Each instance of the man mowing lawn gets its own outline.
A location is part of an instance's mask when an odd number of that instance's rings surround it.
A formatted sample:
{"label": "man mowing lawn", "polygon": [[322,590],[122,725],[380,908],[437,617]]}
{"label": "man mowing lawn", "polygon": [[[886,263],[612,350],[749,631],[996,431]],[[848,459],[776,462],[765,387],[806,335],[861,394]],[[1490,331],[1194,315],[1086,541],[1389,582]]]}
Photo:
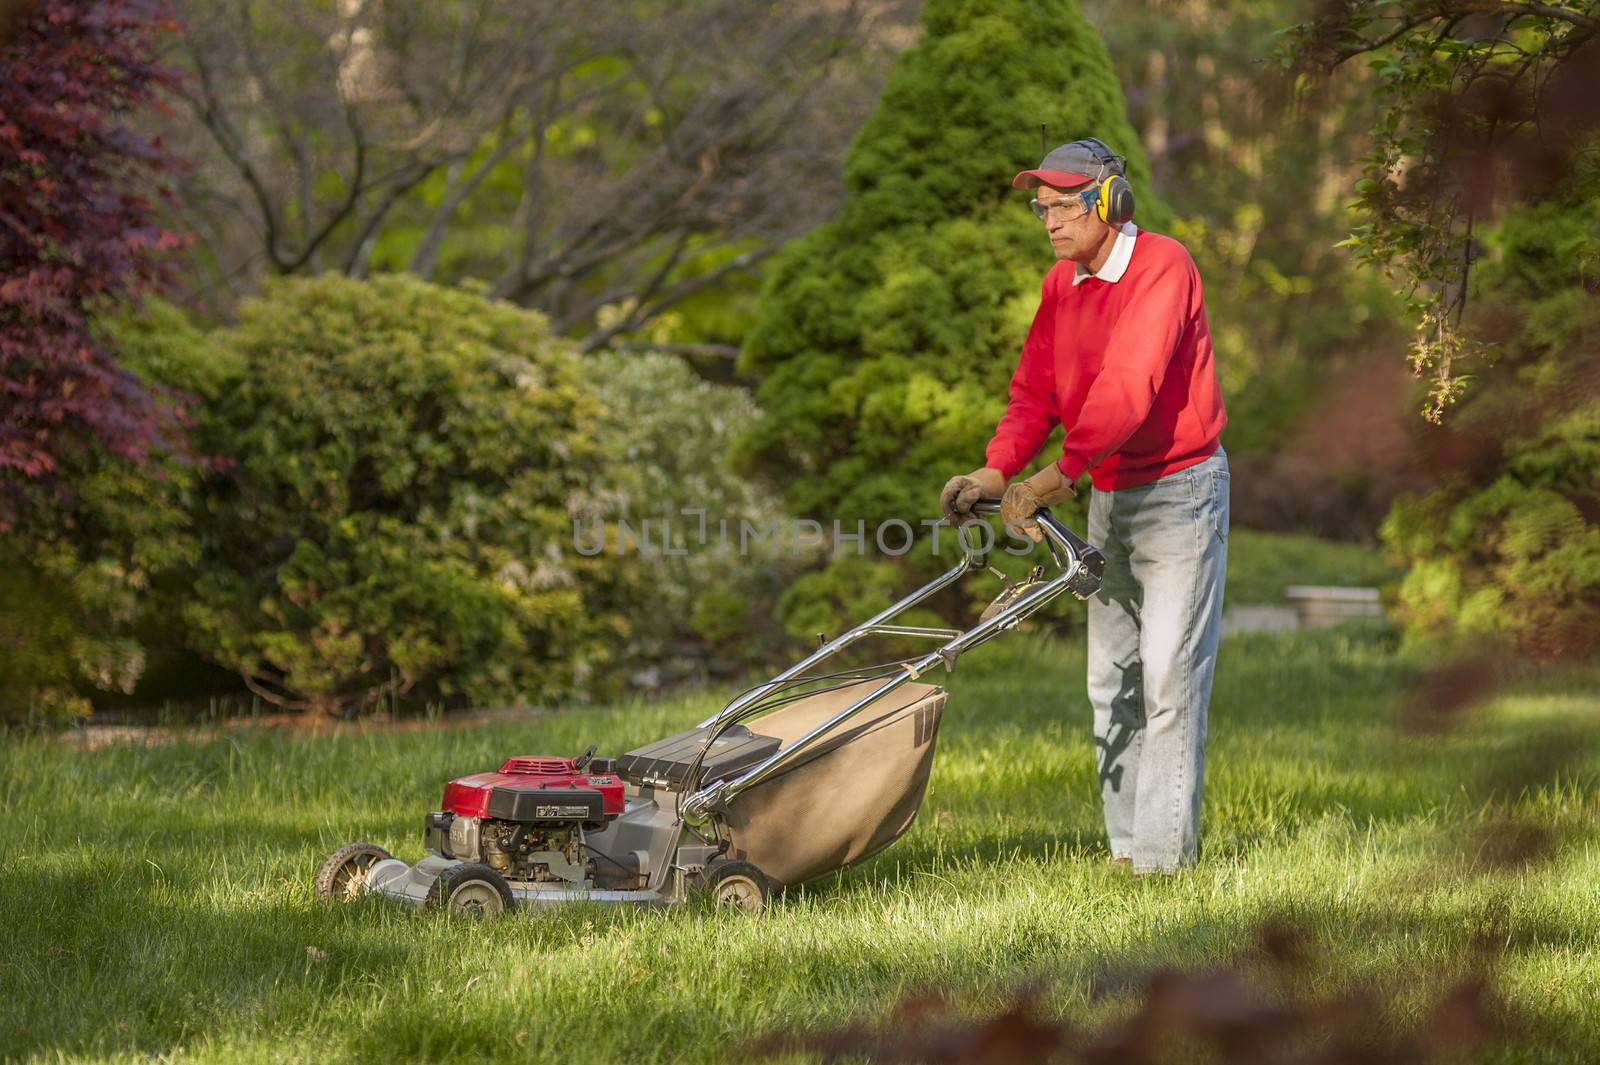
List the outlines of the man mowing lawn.
{"label": "man mowing lawn", "polygon": [[[1044,224],[1058,261],[1044,279],[1040,303],[1011,382],[1008,405],[986,450],[985,466],[950,480],[941,492],[941,508],[952,521],[966,521],[977,498],[999,496],[1006,527],[1039,540],[1035,511],[1075,494],[1074,481],[1086,471],[1093,475],[1088,538],[1105,553],[1107,564],[1099,594],[1089,600],[1087,688],[1093,709],[1104,817],[1113,860],[1142,872],[1174,870],[1196,859],[1209,699],[1219,635],[1229,518],[1228,464],[1218,437],[1226,424],[1198,271],[1180,242],[1133,226],[1133,195],[1120,157],[1093,137],[1059,147],[1013,179],[1013,188],[1037,190],[1030,206]],[[1056,424],[1067,427],[1061,457],[1031,477],[1006,486],[1033,459]]]}

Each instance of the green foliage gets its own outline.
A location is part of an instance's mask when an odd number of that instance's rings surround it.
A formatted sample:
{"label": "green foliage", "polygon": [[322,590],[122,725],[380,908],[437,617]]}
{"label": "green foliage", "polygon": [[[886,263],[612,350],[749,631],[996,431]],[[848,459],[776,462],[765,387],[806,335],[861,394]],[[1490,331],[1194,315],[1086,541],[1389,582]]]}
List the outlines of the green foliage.
{"label": "green foliage", "polygon": [[1545,204],[1514,216],[1491,235],[1477,299],[1484,330],[1501,330],[1500,356],[1453,419],[1463,438],[1486,458],[1425,496],[1402,499],[1385,523],[1383,535],[1398,555],[1414,565],[1400,592],[1405,615],[1416,633],[1506,634],[1529,654],[1545,657],[1592,652],[1600,643],[1600,403],[1593,386],[1599,366],[1600,310],[1591,292],[1600,253],[1600,186],[1592,181],[1563,202]]}
{"label": "green foliage", "polygon": [[1415,330],[1409,358],[1413,372],[1429,380],[1423,415],[1436,424],[1464,394],[1472,377],[1461,364],[1491,358],[1494,351],[1463,324],[1477,234],[1508,210],[1550,202],[1579,169],[1600,128],[1600,110],[1593,107],[1592,71],[1599,49],[1593,0],[1564,0],[1542,5],[1511,5],[1498,17],[1485,18],[1482,6],[1460,0],[1425,3],[1353,0],[1321,7],[1313,19],[1289,29],[1277,54],[1283,65],[1328,71],[1359,57],[1377,78],[1376,107],[1361,179],[1353,186],[1362,221],[1341,244],[1358,263],[1380,267],[1396,280]]}
{"label": "green foliage", "polygon": [[[90,712],[85,692],[130,692],[143,671],[147,650],[136,632],[159,575],[192,560],[194,548],[181,496],[195,476],[194,457],[169,450],[153,454],[145,464],[135,464],[96,445],[63,455],[55,488],[24,487],[19,494],[18,522],[0,541],[0,723],[61,719]],[[142,375],[154,361],[190,369],[163,379],[181,393],[191,393],[216,370],[215,353],[204,337],[175,310],[154,300],[99,331],[125,366]]]}
{"label": "green foliage", "polygon": [[95,684],[130,689],[143,664],[140,647],[120,637],[106,607],[119,605],[133,585],[108,557],[86,567],[81,560],[84,553],[62,529],[37,528],[9,537],[0,551],[0,724],[55,722],[89,713],[89,703],[78,690]]}
{"label": "green foliage", "polygon": [[143,670],[147,650],[134,633],[155,578],[190,558],[194,544],[183,535],[187,521],[173,490],[190,476],[188,470],[171,456],[153,458],[145,469],[97,451],[61,464],[63,495],[55,509],[30,494],[25,518],[0,547],[0,723],[59,718],[89,713],[85,691],[131,692]]}
{"label": "green foliage", "polygon": [[1462,477],[1421,498],[1402,499],[1385,522],[1383,535],[1399,554],[1415,563],[1400,589],[1407,619],[1415,631],[1508,635],[1529,654],[1545,658],[1592,653],[1600,644],[1600,524],[1593,519],[1600,506],[1600,406],[1591,406],[1554,421],[1538,434],[1511,442],[1504,474],[1481,488]]}
{"label": "green foliage", "polygon": [[[147,661],[182,663],[197,655],[240,676],[260,695],[289,707],[352,713],[387,700],[457,704],[586,697],[615,683],[623,665],[638,679],[741,668],[774,652],[773,605],[802,559],[777,540],[739,551],[740,523],[766,530],[783,518],[772,496],[729,471],[729,440],[757,423],[758,411],[744,390],[705,382],[674,355],[605,352],[580,362],[537,313],[397,275],[365,283],[331,277],[278,282],[244,307],[237,327],[203,334],[176,309],[158,302],[102,323],[109,341],[137,374],[190,399],[195,455],[171,454],[146,471],[94,455],[64,473],[72,494],[57,526],[32,520],[0,548],[0,721],[88,712],[87,693],[132,690]],[[601,522],[615,546],[620,520],[651,528],[645,549],[586,556],[584,531]],[[671,552],[662,550],[662,516],[671,517]],[[730,523],[730,546],[721,546],[719,521]]]}
{"label": "green foliage", "polygon": [[[1413,368],[1430,377],[1426,412],[1437,422],[1448,404],[1459,403],[1452,424],[1464,462],[1437,489],[1398,501],[1382,529],[1386,542],[1411,568],[1400,590],[1400,608],[1414,635],[1499,635],[1538,658],[1590,653],[1600,640],[1600,400],[1595,389],[1600,308],[1593,296],[1600,256],[1600,177],[1580,149],[1593,143],[1594,114],[1573,105],[1585,97],[1587,13],[1561,4],[1509,16],[1494,29],[1462,40],[1450,32],[1462,21],[1448,6],[1419,13],[1380,49],[1358,34],[1383,25],[1371,4],[1296,29],[1290,46],[1303,57],[1335,62],[1370,51],[1385,104],[1358,197],[1368,220],[1346,243],[1360,261],[1383,264],[1404,280],[1420,328],[1412,353]],[[1536,133],[1540,124],[1564,130],[1558,144]],[[1516,210],[1496,227],[1482,224],[1509,206]],[[1474,355],[1476,374],[1463,375],[1459,359]],[[1402,183],[1397,164],[1410,159]]]}
{"label": "green foliage", "polygon": [[[905,587],[905,570],[889,562],[847,554],[825,568],[806,574],[791,585],[782,598],[779,608],[790,634],[801,639],[812,638],[818,633],[836,634],[834,627],[843,617],[850,624],[857,624],[893,604],[913,589]],[[920,607],[896,616],[894,625],[940,625],[939,615]]]}
{"label": "green foliage", "polygon": [[[1163,229],[1171,218],[1149,190],[1148,172],[1103,46],[1071,0],[994,3],[936,0],[926,6],[923,36],[894,66],[877,108],[853,144],[846,166],[846,199],[836,219],[787,248],[769,271],[758,323],[747,339],[741,366],[763,378],[757,398],[768,417],[739,443],[740,462],[782,485],[790,511],[852,528],[897,518],[914,524],[934,515],[936,492],[946,477],[981,464],[983,447],[1004,406],[1006,387],[1037,302],[1039,282],[1052,263],[1049,246],[1010,177],[1040,157],[1039,123],[1048,122],[1053,144],[1094,134],[1128,156],[1129,176],[1140,195],[1140,223]],[[818,608],[849,581],[822,580],[815,600],[797,591],[784,599],[785,617],[808,627],[865,613],[870,595],[838,610]],[[919,546],[903,583],[938,567]]]}
{"label": "green foliage", "polygon": [[[574,511],[583,514],[582,543],[597,544],[602,524],[608,549],[603,561],[630,590],[632,628],[618,656],[636,667],[677,675],[699,671],[709,659],[726,665],[750,663],[771,653],[775,628],[768,622],[780,590],[798,564],[777,539],[740,551],[741,522],[761,530],[782,523],[783,515],[773,495],[732,472],[727,455],[732,439],[758,425],[760,413],[745,389],[703,381],[683,359],[669,354],[604,351],[585,357],[585,371],[601,409],[595,425],[596,442],[608,460],[571,500]],[[625,519],[634,535],[649,530],[644,545],[624,547],[617,519]]]}
{"label": "green foliage", "polygon": [[[213,337],[231,359],[225,377],[211,379],[194,435],[202,448],[227,460],[197,486],[193,520],[200,553],[190,587],[179,597],[187,638],[195,650],[235,671],[258,693],[283,705],[325,712],[357,710],[398,696],[474,704],[545,699],[603,679],[609,644],[624,627],[613,612],[592,609],[591,597],[606,598],[605,569],[572,550],[566,501],[589,477],[598,457],[591,439],[596,412],[568,352],[548,335],[543,317],[467,292],[442,289],[400,275],[359,282],[331,276],[278,282],[241,308],[240,324]],[[169,371],[200,380],[200,368],[176,365]]]}

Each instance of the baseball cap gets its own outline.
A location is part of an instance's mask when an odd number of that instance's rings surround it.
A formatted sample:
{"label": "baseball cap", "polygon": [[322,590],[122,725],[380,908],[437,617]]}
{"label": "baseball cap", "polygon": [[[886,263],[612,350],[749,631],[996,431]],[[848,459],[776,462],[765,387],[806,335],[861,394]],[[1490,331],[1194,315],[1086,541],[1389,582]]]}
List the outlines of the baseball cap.
{"label": "baseball cap", "polygon": [[1038,168],[1019,172],[1012,181],[1013,189],[1028,189],[1043,184],[1059,187],[1071,187],[1093,181],[1099,181],[1110,175],[1126,176],[1122,160],[1097,138],[1084,138],[1058,147],[1047,153]]}

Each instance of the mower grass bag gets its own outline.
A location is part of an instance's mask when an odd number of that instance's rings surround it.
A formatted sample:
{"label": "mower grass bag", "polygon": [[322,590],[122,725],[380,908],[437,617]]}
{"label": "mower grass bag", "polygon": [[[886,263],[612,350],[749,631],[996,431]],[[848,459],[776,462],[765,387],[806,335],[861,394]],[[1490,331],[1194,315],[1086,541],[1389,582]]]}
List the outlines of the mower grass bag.
{"label": "mower grass bag", "polygon": [[[920,808],[930,775],[940,719],[948,696],[942,687],[908,682],[888,698],[827,730],[793,766],[746,790],[724,815],[731,859],[753,863],[775,884],[797,885],[860,862],[891,844],[910,827]],[[754,726],[786,746],[833,718],[850,703],[867,695],[874,681],[862,681],[842,689],[811,696],[761,718]]]}

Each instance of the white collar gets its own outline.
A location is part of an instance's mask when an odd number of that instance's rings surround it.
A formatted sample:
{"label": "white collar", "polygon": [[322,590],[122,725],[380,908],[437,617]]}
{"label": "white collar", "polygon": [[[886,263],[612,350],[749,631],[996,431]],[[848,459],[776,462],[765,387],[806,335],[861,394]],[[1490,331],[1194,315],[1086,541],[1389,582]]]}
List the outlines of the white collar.
{"label": "white collar", "polygon": [[1075,265],[1074,286],[1091,276],[1110,283],[1119,282],[1131,260],[1136,235],[1138,231],[1135,225],[1130,221],[1123,224],[1119,229],[1110,254],[1099,270],[1091,273],[1080,263]]}

